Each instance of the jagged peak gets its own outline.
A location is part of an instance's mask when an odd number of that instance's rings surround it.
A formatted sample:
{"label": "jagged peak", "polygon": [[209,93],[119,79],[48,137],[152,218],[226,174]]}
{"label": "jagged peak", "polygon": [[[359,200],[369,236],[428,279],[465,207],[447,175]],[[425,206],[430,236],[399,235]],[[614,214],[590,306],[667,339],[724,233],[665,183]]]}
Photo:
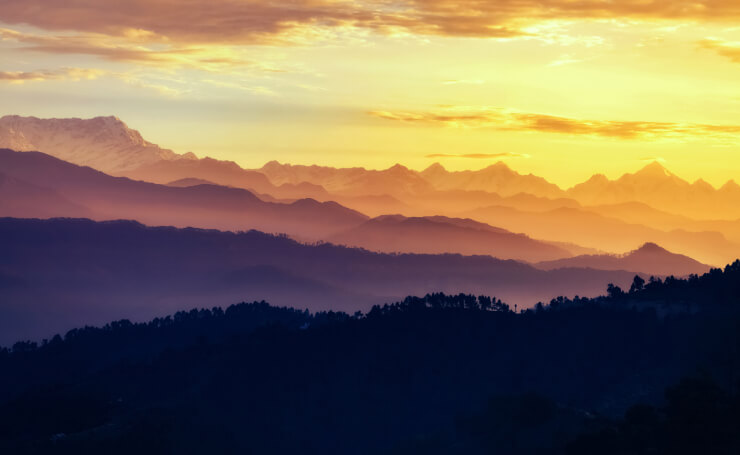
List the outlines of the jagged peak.
{"label": "jagged peak", "polygon": [[656,243],[652,242],[646,242],[637,249],[631,252],[630,254],[645,253],[669,253],[669,251],[665,249]]}
{"label": "jagged peak", "polygon": [[423,170],[422,172],[445,172],[447,171],[441,163],[437,162],[435,162]]}
{"label": "jagged peak", "polygon": [[497,161],[497,162],[490,165],[484,168],[483,170],[488,170],[505,171],[514,172],[505,162],[501,161]]}
{"label": "jagged peak", "polygon": [[601,173],[596,173],[598,174],[593,174],[585,183],[602,183],[609,182],[608,178],[605,174]]}
{"label": "jagged peak", "polygon": [[634,175],[641,175],[650,176],[663,177],[672,176],[673,174],[665,168],[662,164],[657,161],[653,161],[648,164],[633,174]]}
{"label": "jagged peak", "polygon": [[733,190],[732,191],[740,190],[740,185],[738,185],[733,179],[729,179],[725,184],[720,187],[720,190],[727,191]]}
{"label": "jagged peak", "polygon": [[712,185],[701,178],[698,179],[692,183],[692,187],[708,190],[713,190],[715,189]]}
{"label": "jagged peak", "polygon": [[181,155],[145,140],[139,131],[128,127],[121,119],[114,115],[100,116],[89,118],[40,118],[10,115],[0,118],[0,145],[9,146],[21,150],[36,150],[79,165],[89,166],[104,172],[118,173],[127,171],[162,160],[196,159],[195,155]]}
{"label": "jagged peak", "polygon": [[281,167],[285,166],[278,161],[276,160],[272,160],[267,162],[262,166],[262,169],[267,169],[274,168],[272,169],[279,168],[283,168]]}
{"label": "jagged peak", "polygon": [[407,173],[411,171],[406,167],[400,164],[401,163],[396,163],[396,164],[386,169],[385,172],[398,173]]}

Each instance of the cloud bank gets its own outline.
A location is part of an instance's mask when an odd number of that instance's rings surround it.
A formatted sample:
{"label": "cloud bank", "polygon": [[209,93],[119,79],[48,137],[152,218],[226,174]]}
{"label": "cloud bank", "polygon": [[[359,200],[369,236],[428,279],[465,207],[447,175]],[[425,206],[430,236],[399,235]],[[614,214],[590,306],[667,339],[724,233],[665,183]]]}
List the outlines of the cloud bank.
{"label": "cloud bank", "polygon": [[584,136],[596,136],[620,139],[657,139],[662,138],[685,139],[699,137],[705,137],[721,139],[740,135],[740,125],[719,125],[688,123],[642,121],[598,120],[579,119],[534,113],[513,112],[509,110],[494,108],[476,110],[471,108],[454,108],[439,112],[411,112],[371,111],[367,113],[375,117],[400,123],[463,128],[486,128],[507,131],[515,131],[553,133]]}
{"label": "cloud bank", "polygon": [[530,34],[524,29],[533,24],[549,20],[604,19],[667,21],[715,21],[732,22],[740,19],[740,3],[735,0],[546,0],[384,0],[362,1],[338,0],[295,0],[279,2],[224,0],[127,0],[0,0],[0,21],[10,24],[28,24],[42,29],[58,31],[79,31],[184,43],[221,43],[240,44],[273,43],[290,38],[291,34],[306,28],[362,28],[385,32],[400,30],[413,34],[466,37],[506,38]]}

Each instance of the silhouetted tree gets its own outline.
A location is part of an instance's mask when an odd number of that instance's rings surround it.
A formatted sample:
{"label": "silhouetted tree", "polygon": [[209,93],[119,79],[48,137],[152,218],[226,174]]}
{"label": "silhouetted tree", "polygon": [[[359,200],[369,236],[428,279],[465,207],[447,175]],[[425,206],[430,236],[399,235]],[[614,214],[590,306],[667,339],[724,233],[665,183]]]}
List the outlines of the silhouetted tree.
{"label": "silhouetted tree", "polygon": [[645,280],[638,275],[636,275],[633,280],[632,284],[629,291],[631,294],[637,292],[638,292],[644,289],[645,281]]}

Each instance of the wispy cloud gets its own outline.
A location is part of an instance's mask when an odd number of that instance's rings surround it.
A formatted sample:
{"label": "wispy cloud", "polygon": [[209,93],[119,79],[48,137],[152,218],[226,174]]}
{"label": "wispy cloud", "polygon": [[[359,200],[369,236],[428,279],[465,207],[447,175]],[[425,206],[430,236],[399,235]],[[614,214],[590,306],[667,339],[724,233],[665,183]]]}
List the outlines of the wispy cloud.
{"label": "wispy cloud", "polygon": [[580,119],[534,113],[526,113],[498,108],[485,108],[477,109],[466,107],[454,107],[439,111],[430,112],[380,111],[370,111],[368,114],[381,119],[396,121],[402,123],[463,128],[487,128],[505,131],[537,132],[589,136],[597,136],[621,139],[658,139],[662,138],[683,139],[702,137],[719,139],[736,138],[740,135],[740,125],[724,125],[689,123],[637,121],[603,120]]}
{"label": "wispy cloud", "polygon": [[201,81],[215,86],[245,91],[256,94],[271,96],[276,96],[277,94],[272,90],[266,87],[262,86],[258,86],[252,85],[244,81],[240,82],[236,82],[222,81],[210,79],[205,79]]}
{"label": "wispy cloud", "polygon": [[425,155],[426,158],[455,158],[478,159],[489,159],[512,158],[528,158],[532,157],[528,154],[517,153],[511,152],[504,152],[500,153],[480,153],[458,154],[451,154],[437,153]]}
{"label": "wispy cloud", "polygon": [[89,80],[98,78],[105,74],[105,71],[95,69],[75,68],[60,68],[62,69],[27,71],[0,71],[0,82],[19,83],[52,80]]}
{"label": "wispy cloud", "polygon": [[582,60],[576,58],[570,54],[566,54],[561,56],[547,65],[551,67],[555,67],[562,66],[582,62]]}
{"label": "wispy cloud", "polygon": [[18,43],[20,50],[50,54],[91,55],[108,61],[133,63],[172,68],[182,67],[213,71],[219,71],[225,68],[242,67],[250,67],[273,72],[278,70],[254,63],[244,58],[234,49],[227,47],[220,47],[216,49],[209,47],[176,47],[165,43],[143,44],[138,42],[143,35],[135,35],[132,42],[130,36],[120,37],[112,37],[96,34],[68,35],[49,35],[22,33],[12,29],[0,28],[0,41],[13,42]]}
{"label": "wispy cloud", "polygon": [[740,63],[740,42],[730,42],[714,38],[708,38],[698,42],[698,44],[702,47],[713,51],[722,56],[727,58],[736,63]]}
{"label": "wispy cloud", "polygon": [[446,80],[442,82],[445,85],[481,85],[485,83],[485,81],[476,79],[477,80],[463,79],[459,80],[455,79],[456,80]]}

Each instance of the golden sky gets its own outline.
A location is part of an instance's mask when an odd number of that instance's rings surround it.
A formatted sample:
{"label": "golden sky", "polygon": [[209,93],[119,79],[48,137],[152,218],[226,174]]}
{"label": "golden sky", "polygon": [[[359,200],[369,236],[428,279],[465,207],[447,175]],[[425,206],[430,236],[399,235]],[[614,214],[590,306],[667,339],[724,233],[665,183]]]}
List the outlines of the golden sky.
{"label": "golden sky", "polygon": [[519,172],[536,173],[566,188],[598,171],[614,177],[657,159],[679,176],[692,180],[702,177],[717,187],[730,179],[740,180],[740,3],[736,0],[487,0],[382,0],[378,1],[300,0],[269,2],[230,0],[0,0],[0,114],[70,117],[116,115],[149,140],[176,151],[234,160],[246,167],[257,167],[269,160],[342,166],[387,167],[397,162],[419,170],[438,160],[449,169],[482,168],[502,159]]}

